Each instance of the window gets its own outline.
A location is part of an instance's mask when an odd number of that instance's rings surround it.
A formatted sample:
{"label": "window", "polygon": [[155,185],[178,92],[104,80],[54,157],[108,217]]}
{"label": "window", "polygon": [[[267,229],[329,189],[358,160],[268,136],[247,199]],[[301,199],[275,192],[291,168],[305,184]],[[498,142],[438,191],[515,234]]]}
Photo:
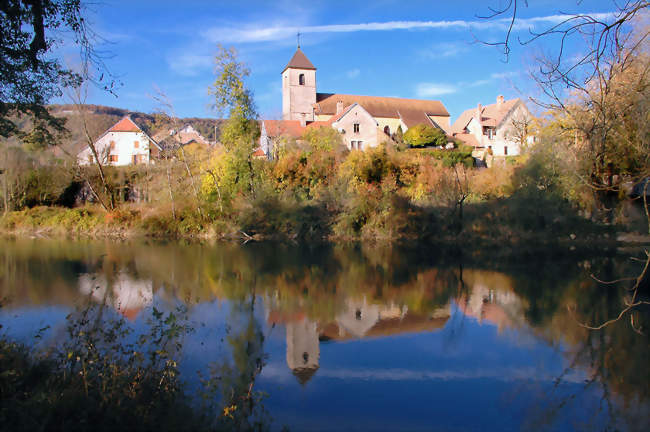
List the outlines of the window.
{"label": "window", "polygon": [[134,141],[134,148],[137,149],[139,148],[139,141]]}
{"label": "window", "polygon": [[305,85],[305,76],[304,74],[300,74],[299,77],[299,85]]}
{"label": "window", "polygon": [[384,127],[384,133],[389,136],[390,136],[390,128],[388,125]]}
{"label": "window", "polygon": [[508,155],[508,147],[506,146],[504,146],[504,155]]}
{"label": "window", "polygon": [[353,128],[354,133],[359,133],[360,129],[360,127],[359,123],[354,123]]}
{"label": "window", "polygon": [[363,142],[361,141],[357,141],[357,149],[362,150],[363,148]]}
{"label": "window", "polygon": [[118,155],[110,155],[109,160],[111,162],[117,162],[118,160]]}
{"label": "window", "polygon": [[115,143],[114,141],[110,141],[110,149],[113,150],[115,149]]}

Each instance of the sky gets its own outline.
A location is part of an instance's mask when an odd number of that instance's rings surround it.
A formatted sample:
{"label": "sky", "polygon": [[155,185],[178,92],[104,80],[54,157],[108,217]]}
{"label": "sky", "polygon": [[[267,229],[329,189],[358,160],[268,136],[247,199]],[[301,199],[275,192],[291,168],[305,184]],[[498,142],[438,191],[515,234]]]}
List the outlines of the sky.
{"label": "sky", "polygon": [[[479,17],[508,0],[443,0],[305,1],[277,0],[273,1],[123,0],[105,0],[88,6],[86,13],[92,28],[101,38],[97,44],[107,67],[120,83],[114,95],[91,86],[86,102],[152,113],[159,105],[152,96],[160,89],[170,98],[178,117],[220,117],[210,107],[212,98],[207,89],[215,81],[214,60],[218,44],[237,49],[240,58],[252,71],[245,84],[252,90],[261,119],[281,119],[281,73],[295,51],[299,31],[301,48],[317,69],[317,92],[337,93],[441,100],[450,113],[452,122],[466,109],[495,102],[497,96],[528,98],[538,94],[528,75],[528,70],[535,65],[535,56],[554,51],[558,40],[547,39],[524,46],[515,41],[507,61],[499,49],[485,43],[502,41],[506,33],[506,21],[487,21]],[[527,39],[529,32],[549,27],[564,13],[608,13],[614,10],[612,0],[529,0],[529,6],[522,9],[514,37]]]}

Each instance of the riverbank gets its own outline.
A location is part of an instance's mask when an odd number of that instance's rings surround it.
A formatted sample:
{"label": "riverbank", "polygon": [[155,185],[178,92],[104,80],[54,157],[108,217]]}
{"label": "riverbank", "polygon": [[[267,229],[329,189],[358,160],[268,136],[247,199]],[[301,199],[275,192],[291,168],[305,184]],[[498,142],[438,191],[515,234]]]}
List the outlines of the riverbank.
{"label": "riverbank", "polygon": [[175,218],[159,210],[133,207],[123,208],[107,213],[99,207],[91,205],[77,208],[49,207],[37,207],[8,213],[0,218],[0,234],[21,237],[73,237],[119,239],[143,238],[254,241],[310,241],[314,242],[367,241],[395,242],[422,241],[450,244],[471,244],[475,247],[484,247],[534,244],[539,246],[562,244],[570,246],[587,244],[609,246],[624,244],[650,244],[650,236],[639,233],[623,231],[622,227],[601,225],[576,217],[556,218],[548,224],[543,220],[536,220],[542,227],[527,229],[531,222],[523,218],[514,224],[499,224],[492,222],[504,216],[492,205],[492,211],[468,206],[462,228],[458,223],[439,223],[435,214],[412,214],[413,219],[395,223],[395,229],[343,234],[335,232],[332,225],[346,215],[325,215],[297,220],[297,215],[304,215],[305,209],[297,210],[294,214],[280,213],[271,220],[264,216],[264,209],[260,209],[257,220],[251,220],[245,214],[242,218],[200,219],[195,212],[182,212]]}

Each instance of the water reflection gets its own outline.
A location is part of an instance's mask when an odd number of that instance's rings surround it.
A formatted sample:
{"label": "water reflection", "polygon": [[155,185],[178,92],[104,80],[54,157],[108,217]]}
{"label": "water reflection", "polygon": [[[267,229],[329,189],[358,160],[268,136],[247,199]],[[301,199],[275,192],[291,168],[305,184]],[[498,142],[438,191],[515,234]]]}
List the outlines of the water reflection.
{"label": "water reflection", "polygon": [[79,275],[78,280],[80,293],[89,296],[98,303],[108,305],[114,308],[125,317],[131,321],[135,320],[142,309],[153,304],[154,285],[152,280],[140,279],[136,279],[132,277],[127,273],[123,271],[119,271],[109,279],[105,275],[96,273],[84,273]]}
{"label": "water reflection", "polygon": [[[625,284],[601,286],[589,274],[612,280],[635,274],[639,265],[624,254],[555,250],[546,252],[470,253],[433,249],[367,246],[227,245],[195,245],[34,240],[8,240],[0,253],[0,297],[4,298],[0,319],[8,332],[19,324],[16,311],[25,317],[53,306],[72,308],[89,299],[111,307],[131,321],[150,316],[152,308],[183,302],[198,332],[184,347],[187,363],[222,382],[223,399],[247,397],[253,388],[267,392],[266,408],[279,426],[286,424],[296,429],[409,429],[429,427],[433,411],[441,428],[481,429],[485,424],[498,429],[529,428],[552,429],[647,429],[649,421],[649,338],[634,332],[628,322],[619,322],[599,332],[587,331],[576,322],[600,322],[620,312],[626,290]],[[635,312],[636,325],[648,328],[647,309]],[[470,420],[458,406],[475,405],[477,421]],[[261,415],[251,400],[247,416]],[[508,415],[494,416],[500,409]],[[334,415],[339,423],[328,423]]]}

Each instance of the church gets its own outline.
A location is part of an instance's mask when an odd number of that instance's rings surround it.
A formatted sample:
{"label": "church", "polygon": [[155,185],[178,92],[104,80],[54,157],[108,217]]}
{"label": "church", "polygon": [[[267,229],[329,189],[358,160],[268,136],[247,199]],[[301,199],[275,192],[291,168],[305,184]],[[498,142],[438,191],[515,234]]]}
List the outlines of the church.
{"label": "church", "polygon": [[282,120],[263,120],[261,124],[260,151],[271,159],[275,142],[284,137],[300,139],[308,128],[319,127],[332,127],[341,133],[345,145],[351,150],[363,150],[391,140],[398,128],[404,133],[411,127],[421,123],[437,127],[447,134],[451,133],[449,113],[440,101],[385,97],[367,96],[317,92],[316,68],[299,47],[282,72]]}

